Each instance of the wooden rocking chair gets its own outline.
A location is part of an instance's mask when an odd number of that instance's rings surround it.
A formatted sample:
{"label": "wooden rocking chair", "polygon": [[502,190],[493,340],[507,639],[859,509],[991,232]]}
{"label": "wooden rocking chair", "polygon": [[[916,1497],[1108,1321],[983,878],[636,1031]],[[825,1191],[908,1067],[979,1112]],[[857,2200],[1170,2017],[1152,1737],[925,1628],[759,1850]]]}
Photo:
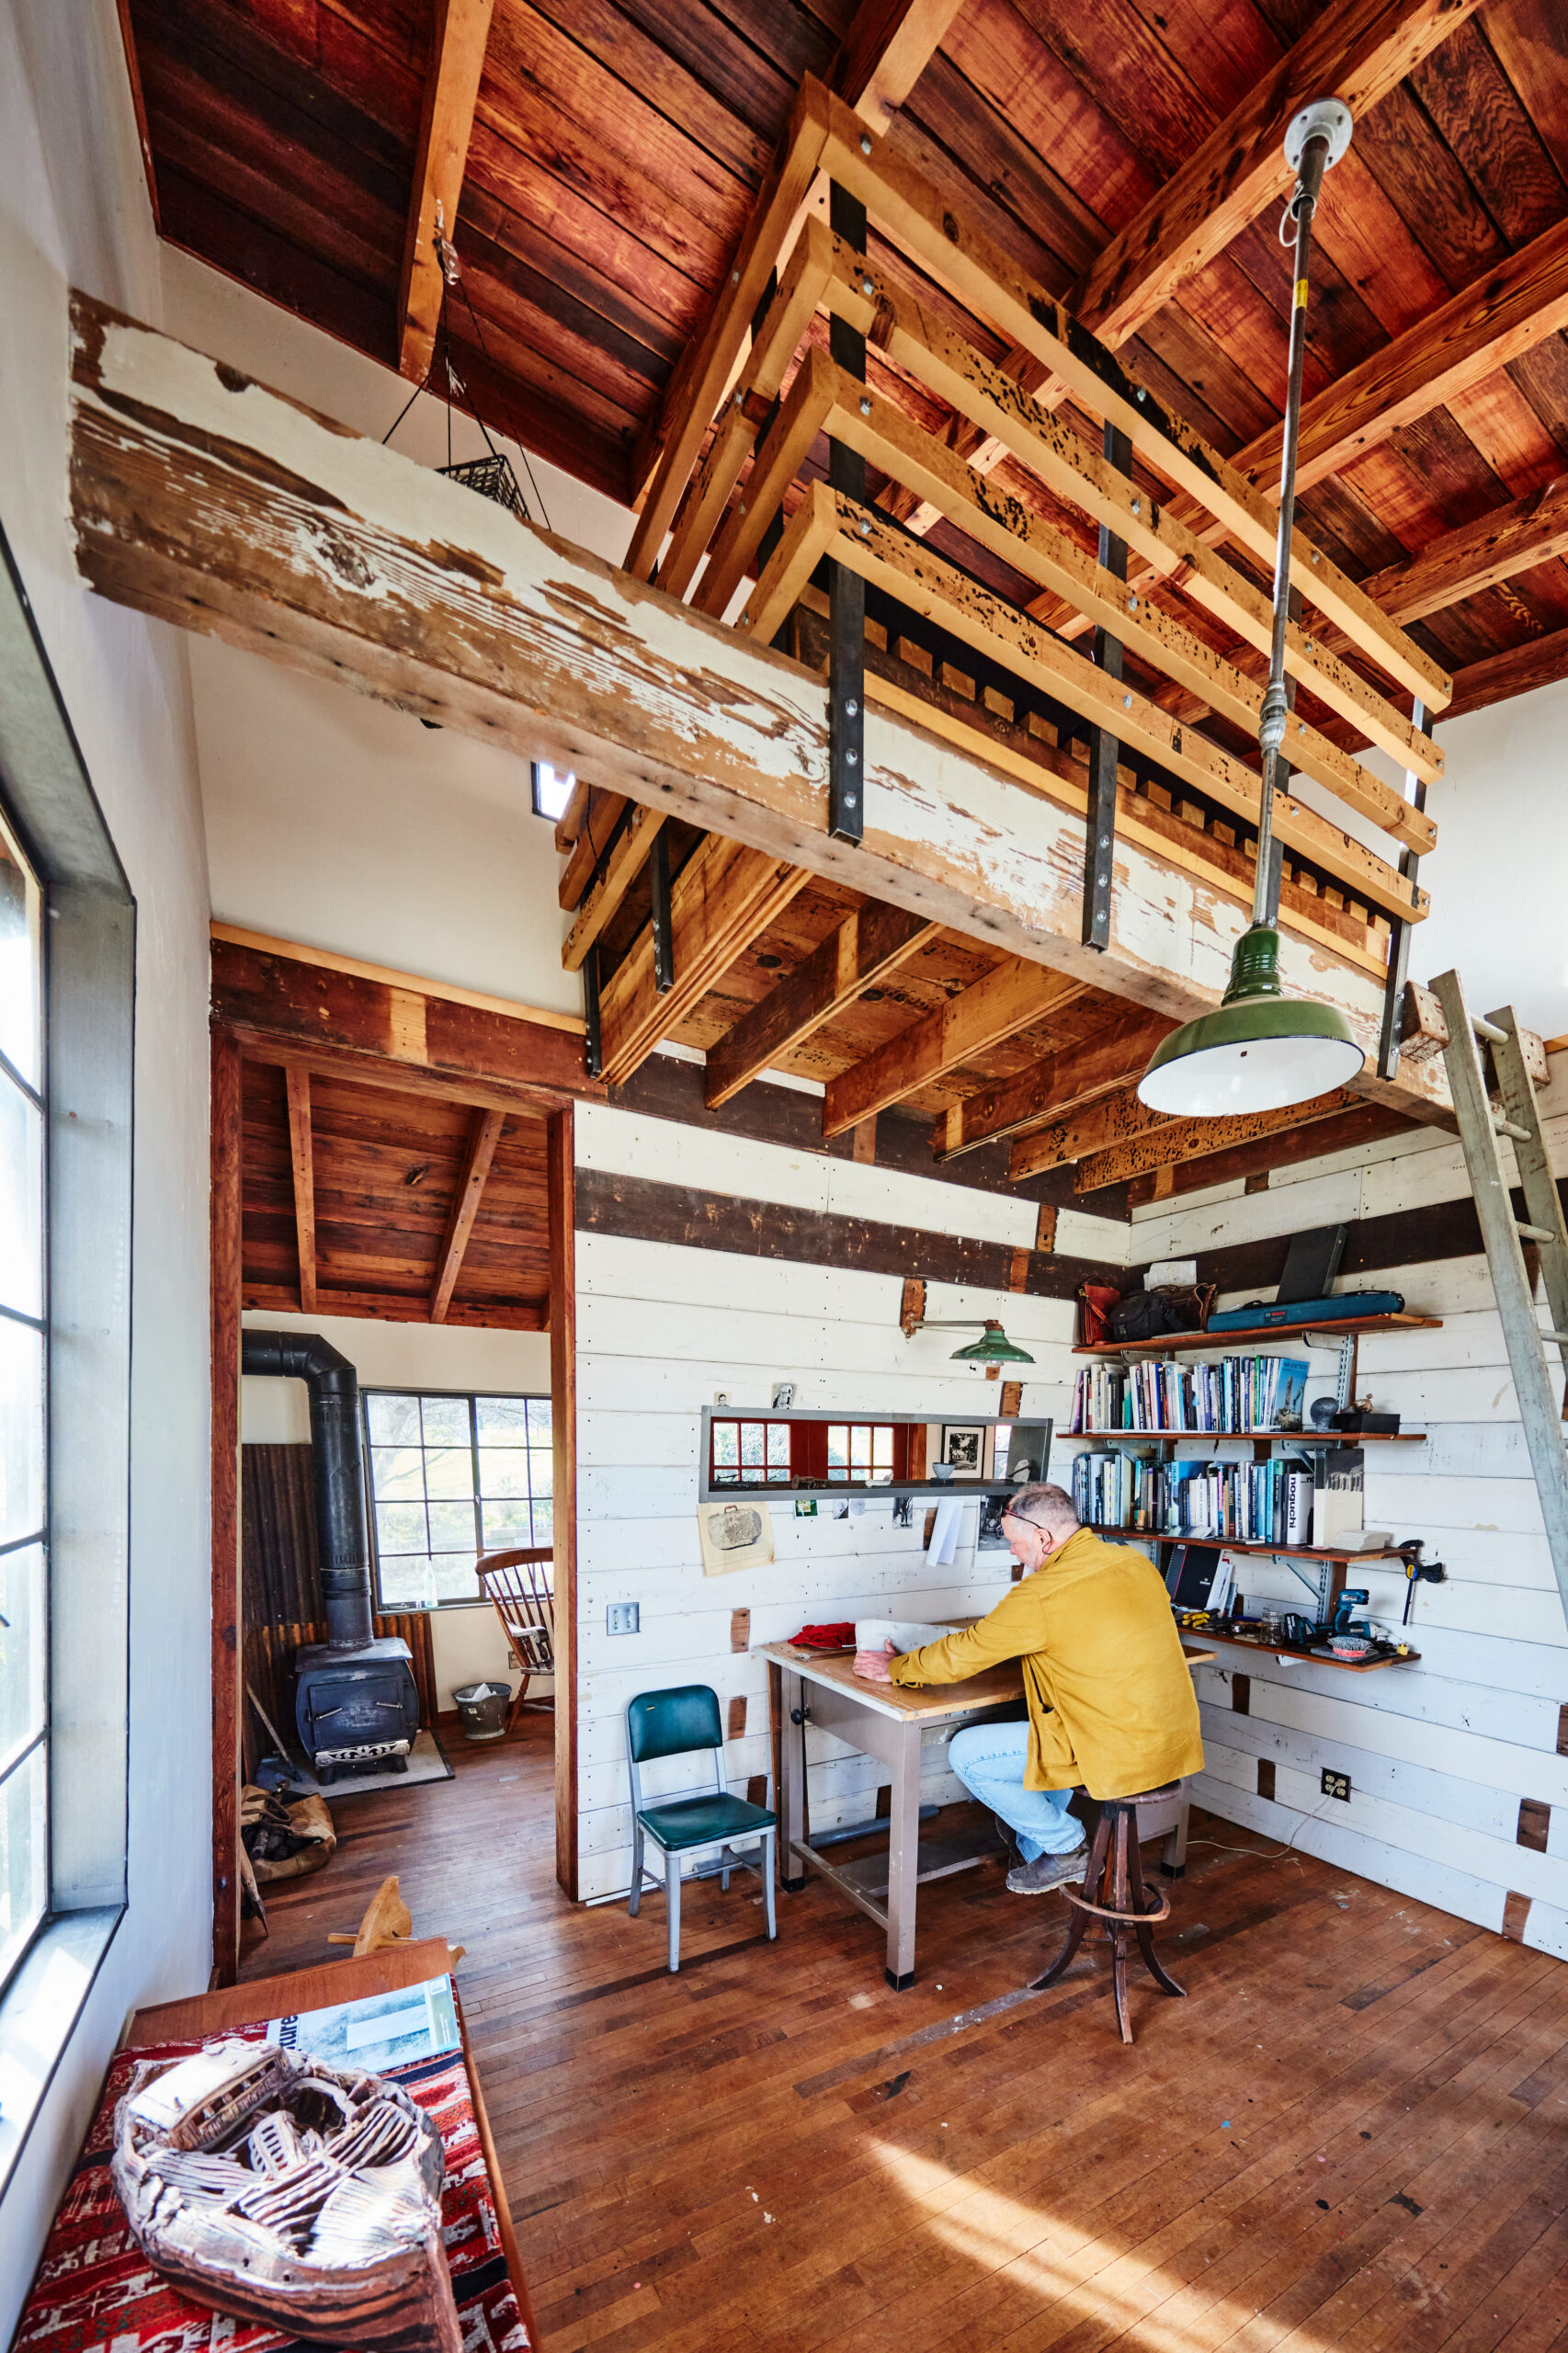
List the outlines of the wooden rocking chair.
{"label": "wooden rocking chair", "polygon": [[509,1734],[525,1705],[553,1713],[554,1697],[525,1701],[531,1677],[554,1674],[553,1629],[553,1549],[549,1547],[498,1552],[480,1558],[476,1571],[483,1592],[496,1610],[513,1661],[522,1679],[509,1708],[506,1728]]}

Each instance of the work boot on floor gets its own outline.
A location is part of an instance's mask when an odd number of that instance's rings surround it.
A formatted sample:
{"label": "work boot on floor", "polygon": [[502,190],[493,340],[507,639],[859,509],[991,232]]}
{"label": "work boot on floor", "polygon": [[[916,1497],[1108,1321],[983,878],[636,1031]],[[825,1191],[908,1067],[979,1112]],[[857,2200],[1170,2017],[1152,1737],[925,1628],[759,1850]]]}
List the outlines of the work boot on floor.
{"label": "work boot on floor", "polygon": [[1076,1847],[1065,1853],[1047,1853],[1008,1872],[1006,1885],[1009,1892],[1030,1895],[1047,1893],[1062,1885],[1082,1880],[1085,1865],[1087,1841],[1081,1841]]}

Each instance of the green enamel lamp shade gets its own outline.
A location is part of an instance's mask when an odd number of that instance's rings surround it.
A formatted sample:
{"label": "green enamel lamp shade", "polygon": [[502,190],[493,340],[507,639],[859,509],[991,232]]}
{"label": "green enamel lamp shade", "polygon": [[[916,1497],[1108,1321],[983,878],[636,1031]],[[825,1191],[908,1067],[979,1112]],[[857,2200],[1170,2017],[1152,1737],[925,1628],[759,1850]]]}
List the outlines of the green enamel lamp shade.
{"label": "green enamel lamp shade", "polygon": [[1008,1339],[1000,1323],[987,1318],[982,1338],[953,1350],[952,1360],[989,1363],[1013,1363],[1032,1364],[1036,1359]]}
{"label": "green enamel lamp shade", "polygon": [[1326,1005],[1286,999],[1278,979],[1278,933],[1270,926],[1255,925],[1237,941],[1231,980],[1220,1008],[1176,1029],[1159,1045],[1136,1089],[1139,1099],[1154,1110],[1176,1116],[1207,1118],[1270,1110],[1311,1100],[1348,1083],[1360,1070],[1366,1058],[1338,1010]]}

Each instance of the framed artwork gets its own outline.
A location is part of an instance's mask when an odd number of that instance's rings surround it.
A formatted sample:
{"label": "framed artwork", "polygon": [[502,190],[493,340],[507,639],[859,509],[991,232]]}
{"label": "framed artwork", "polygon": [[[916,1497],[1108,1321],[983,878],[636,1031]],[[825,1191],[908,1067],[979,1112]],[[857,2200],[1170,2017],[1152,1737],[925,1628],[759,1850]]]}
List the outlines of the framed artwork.
{"label": "framed artwork", "polygon": [[983,1476],[985,1444],[988,1426],[983,1424],[969,1425],[942,1425],[940,1461],[951,1472],[953,1478],[979,1480]]}

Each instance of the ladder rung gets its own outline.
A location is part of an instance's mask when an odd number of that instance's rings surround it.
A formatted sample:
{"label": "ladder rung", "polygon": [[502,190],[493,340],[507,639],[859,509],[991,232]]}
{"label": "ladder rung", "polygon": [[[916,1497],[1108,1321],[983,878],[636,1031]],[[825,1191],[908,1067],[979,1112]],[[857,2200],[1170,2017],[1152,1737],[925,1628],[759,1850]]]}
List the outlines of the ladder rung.
{"label": "ladder rung", "polygon": [[1471,1025],[1475,1035],[1487,1043],[1497,1044],[1505,1041],[1507,1033],[1495,1025],[1477,1017],[1472,1017]]}
{"label": "ladder rung", "polygon": [[1568,1346],[1568,1334],[1551,1329],[1542,1329],[1540,1335],[1542,1339]]}
{"label": "ladder rung", "polygon": [[1517,1226],[1517,1231],[1520,1238],[1544,1244],[1556,1242],[1557,1236],[1551,1229],[1520,1222]]}
{"label": "ladder rung", "polygon": [[1526,1127],[1500,1116],[1494,1116],[1493,1122],[1494,1132],[1518,1142],[1529,1140],[1531,1131]]}

